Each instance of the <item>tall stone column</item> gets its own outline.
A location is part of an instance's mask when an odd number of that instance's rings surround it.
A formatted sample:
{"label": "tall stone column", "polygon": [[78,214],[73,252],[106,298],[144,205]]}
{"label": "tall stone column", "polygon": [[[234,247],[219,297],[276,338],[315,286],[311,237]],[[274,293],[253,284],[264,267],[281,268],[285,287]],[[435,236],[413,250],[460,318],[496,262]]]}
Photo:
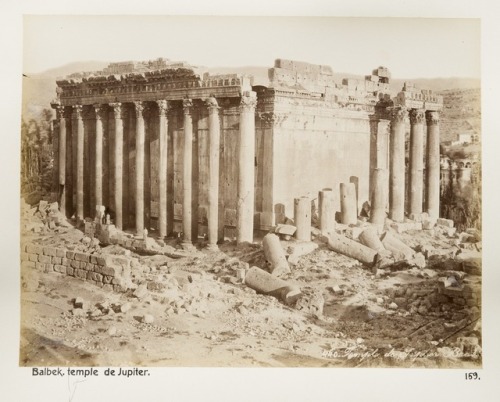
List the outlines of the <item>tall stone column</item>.
{"label": "tall stone column", "polygon": [[318,200],[320,228],[322,234],[328,234],[333,232],[335,228],[335,218],[334,195],[332,189],[324,189],[319,192]]}
{"label": "tall stone column", "polygon": [[389,218],[397,222],[404,222],[405,190],[405,125],[408,114],[406,108],[400,107],[394,107],[392,110],[390,141],[390,156],[389,160],[390,164],[389,189]]}
{"label": "tall stone column", "polygon": [[304,196],[302,197],[294,199],[294,218],[296,229],[295,236],[298,241],[311,241],[311,202],[310,198]]}
{"label": "tall stone column", "polygon": [[76,129],[77,144],[76,173],[77,201],[77,211],[76,216],[78,222],[83,221],[84,217],[84,129],[82,113],[83,113],[83,105],[74,105],[74,117]]}
{"label": "tall stone column", "polygon": [[168,108],[168,104],[166,100],[158,100],[157,103],[159,111],[159,172],[158,176],[159,182],[159,236],[163,239],[167,234],[167,162],[168,140],[168,120],[167,116]]}
{"label": "tall stone column", "polygon": [[59,169],[58,176],[58,182],[60,190],[60,209],[61,213],[65,215],[66,211],[66,191],[65,187],[66,177],[66,142],[67,144],[66,135],[66,121],[65,110],[64,106],[58,106],[56,110],[59,122],[58,165]]}
{"label": "tall stone column", "polygon": [[209,179],[208,210],[208,248],[214,250],[218,249],[217,243],[218,241],[218,209],[219,187],[219,157],[220,135],[219,107],[215,97],[209,97],[206,101],[209,113],[208,121],[209,129]]}
{"label": "tall stone column", "polygon": [[114,148],[114,167],[113,171],[114,189],[115,226],[122,231],[123,227],[123,122],[121,112],[121,103],[111,103],[110,105],[113,109],[115,135]]}
{"label": "tall stone column", "polygon": [[436,111],[426,111],[427,129],[427,145],[426,168],[426,179],[426,208],[430,218],[435,219],[439,218],[440,206],[440,140],[439,113]]}
{"label": "tall stone column", "polygon": [[240,110],[240,137],[238,153],[238,188],[237,221],[237,243],[253,242],[254,218],[254,210],[255,186],[254,182],[255,170],[255,109],[257,102],[256,93],[253,91],[247,91],[242,94]]}
{"label": "tall stone column", "polygon": [[95,201],[96,205],[103,205],[103,182],[102,178],[103,172],[103,125],[102,121],[103,115],[103,107],[98,104],[94,105],[96,121],[95,144]]}
{"label": "tall stone column", "polygon": [[371,201],[370,222],[374,224],[381,225],[385,223],[386,214],[387,194],[387,169],[377,168],[373,173],[373,185],[371,195],[370,197]]}
{"label": "tall stone column", "polygon": [[144,175],[145,153],[145,130],[143,113],[144,109],[143,102],[139,101],[134,102],[136,114],[136,155],[135,159],[136,175],[135,179],[136,183],[135,204],[135,214],[136,232],[139,236],[143,234],[144,226]]}
{"label": "tall stone column", "polygon": [[183,167],[183,231],[184,235],[183,242],[184,246],[188,247],[192,245],[192,178],[193,134],[193,130],[191,110],[193,103],[191,99],[183,99],[184,121],[184,144]]}
{"label": "tall stone column", "polygon": [[417,215],[421,214],[423,210],[423,183],[424,135],[424,130],[423,125],[425,116],[423,110],[417,109],[412,109],[410,113],[410,122],[411,126],[410,135],[410,208],[409,212],[412,219]]}

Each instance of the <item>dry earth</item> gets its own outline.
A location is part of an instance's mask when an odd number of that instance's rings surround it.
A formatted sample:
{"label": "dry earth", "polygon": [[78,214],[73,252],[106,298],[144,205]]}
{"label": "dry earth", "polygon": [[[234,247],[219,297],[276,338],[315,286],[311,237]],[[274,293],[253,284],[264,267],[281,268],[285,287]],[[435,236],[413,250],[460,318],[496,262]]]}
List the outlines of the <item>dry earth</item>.
{"label": "dry earth", "polygon": [[[295,305],[286,305],[272,296],[258,294],[243,283],[240,273],[251,265],[267,269],[261,243],[237,246],[233,241],[222,244],[218,253],[200,249],[175,258],[164,255],[141,255],[118,246],[95,245],[84,233],[70,225],[59,225],[50,229],[25,206],[22,221],[22,241],[74,250],[88,250],[91,244],[95,251],[128,256],[131,260],[133,288],[123,293],[110,292],[79,279],[57,273],[22,269],[20,366],[256,366],[289,367],[481,367],[480,275],[467,273],[459,256],[479,247],[478,239],[464,243],[466,238],[437,227],[431,230],[405,232],[397,236],[416,250],[428,250],[425,269],[403,265],[373,272],[354,260],[329,250],[325,244],[315,239],[318,247],[300,258],[283,279],[302,288],[303,296]],[[461,298],[449,298],[441,293],[443,280],[455,280],[473,289],[475,302]],[[281,241],[285,250],[302,247],[291,241]],[[173,238],[169,246],[180,247]]]}

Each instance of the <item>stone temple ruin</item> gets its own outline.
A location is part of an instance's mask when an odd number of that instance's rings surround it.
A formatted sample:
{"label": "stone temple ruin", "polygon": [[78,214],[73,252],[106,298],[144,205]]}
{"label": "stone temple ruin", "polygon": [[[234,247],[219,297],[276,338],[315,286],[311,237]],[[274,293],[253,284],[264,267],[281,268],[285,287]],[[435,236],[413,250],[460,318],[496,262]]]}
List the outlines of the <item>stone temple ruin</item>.
{"label": "stone temple ruin", "polygon": [[[320,202],[320,216],[331,217],[324,225],[333,226],[335,213],[324,209],[341,210],[341,223],[354,224],[364,201],[371,201],[370,221],[383,224],[386,208],[393,222],[403,222],[406,216],[419,222],[424,211],[430,219],[438,219],[440,168],[439,143],[439,111],[442,107],[442,98],[427,90],[420,90],[407,83],[398,94],[392,94],[389,88],[390,73],[386,67],[379,67],[363,79],[344,79],[341,84],[334,81],[331,67],[279,59],[269,71],[269,86],[252,85],[253,77],[239,74],[210,75],[186,64],[159,60],[143,63],[113,63],[101,72],[74,74],[57,82],[57,97],[51,105],[57,110],[56,131],[59,135],[55,143],[58,197],[62,212],[81,221],[95,217],[95,205],[106,205],[115,228],[143,234],[144,229],[161,237],[181,232],[186,246],[204,235],[212,248],[224,237],[237,238],[238,242],[252,242],[255,230],[266,230],[293,217],[297,223],[311,218],[309,206],[320,190],[332,202]],[[408,116],[411,130],[409,191],[405,191],[405,135]],[[427,128],[426,178],[423,177],[425,123]]]}
{"label": "stone temple ruin", "polygon": [[[248,364],[247,355],[255,356],[255,364],[277,366],[317,365],[350,366],[341,356],[330,363],[328,353],[356,350],[362,357],[371,350],[384,350],[376,361],[383,365],[413,367],[414,360],[393,360],[393,349],[405,354],[409,347],[426,356],[420,366],[481,365],[481,231],[469,227],[459,234],[452,220],[440,219],[440,162],[439,115],[443,98],[406,83],[398,93],[392,93],[389,70],[381,66],[362,79],[336,80],[331,67],[279,59],[269,71],[267,84],[243,74],[212,75],[188,64],[159,59],[154,61],[114,63],[100,72],[74,74],[57,81],[57,97],[52,104],[58,114],[54,124],[54,193],[51,201],[21,202],[21,265],[23,341],[20,354],[22,365],[66,364],[84,353],[86,364],[113,366],[131,363],[123,345],[142,364],[189,365]],[[49,355],[54,345],[68,345],[66,363],[58,357],[65,351],[61,348]],[[361,359],[355,363],[373,367],[374,362]],[[456,363],[452,347],[461,352]],[[36,344],[47,339],[44,350]]]}

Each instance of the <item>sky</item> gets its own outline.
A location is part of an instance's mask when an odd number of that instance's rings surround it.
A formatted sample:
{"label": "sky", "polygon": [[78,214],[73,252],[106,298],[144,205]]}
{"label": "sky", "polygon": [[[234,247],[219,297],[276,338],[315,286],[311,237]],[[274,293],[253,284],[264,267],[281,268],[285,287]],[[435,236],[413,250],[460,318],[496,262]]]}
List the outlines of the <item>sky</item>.
{"label": "sky", "polygon": [[161,57],[209,67],[222,66],[271,66],[277,57],[330,65],[334,71],[357,74],[367,74],[380,65],[388,67],[395,78],[469,77],[480,78],[480,20],[457,18],[370,18],[322,17],[278,17],[114,16],[65,16],[23,15],[23,72],[34,74],[77,61],[103,61],[148,60]]}

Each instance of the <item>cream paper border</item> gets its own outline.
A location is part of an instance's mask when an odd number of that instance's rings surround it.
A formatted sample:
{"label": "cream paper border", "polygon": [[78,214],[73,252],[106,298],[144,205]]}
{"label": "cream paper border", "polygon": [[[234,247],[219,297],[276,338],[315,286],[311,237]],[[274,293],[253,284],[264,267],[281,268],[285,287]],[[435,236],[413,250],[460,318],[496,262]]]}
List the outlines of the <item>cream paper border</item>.
{"label": "cream paper border", "polygon": [[[317,401],[321,400],[372,401],[489,401],[498,400],[498,384],[500,377],[499,322],[500,268],[496,229],[499,220],[498,155],[500,149],[499,96],[500,53],[499,8],[494,1],[384,1],[326,1],[279,1],[253,0],[246,3],[220,0],[183,2],[92,0],[70,2],[61,0],[37,1],[6,1],[1,3],[0,39],[2,54],[0,66],[3,93],[0,99],[0,115],[2,139],[0,175],[2,187],[0,225],[0,248],[1,252],[0,275],[0,399],[6,401],[183,401],[189,400],[232,401]],[[482,18],[482,62],[483,216],[484,225],[483,234],[483,369],[479,371],[482,380],[475,382],[463,381],[465,370],[357,369],[209,369],[166,368],[152,369],[151,377],[128,380],[99,377],[78,384],[72,399],[66,379],[32,378],[30,369],[18,367],[19,339],[19,174],[20,158],[19,143],[21,95],[22,49],[22,14],[96,14],[287,15],[376,16],[462,18]],[[57,48],[57,38],[53,38],[53,45]]]}

